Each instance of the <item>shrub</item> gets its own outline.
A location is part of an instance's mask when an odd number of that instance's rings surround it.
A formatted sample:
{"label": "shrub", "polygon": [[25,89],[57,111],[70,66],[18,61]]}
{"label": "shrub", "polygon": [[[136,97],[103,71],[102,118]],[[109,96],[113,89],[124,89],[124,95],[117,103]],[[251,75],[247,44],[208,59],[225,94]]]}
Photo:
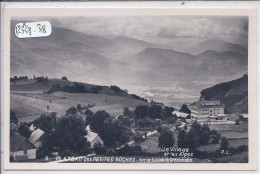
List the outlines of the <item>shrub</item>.
{"label": "shrub", "polygon": [[94,150],[97,156],[98,155],[105,155],[107,151],[106,146],[105,148],[102,144],[98,143],[94,145]]}
{"label": "shrub", "polygon": [[67,157],[65,158],[70,157],[74,157],[78,155],[74,153],[70,150],[68,149],[66,150],[64,150],[61,154],[61,155],[62,158]]}
{"label": "shrub", "polygon": [[67,81],[68,81],[68,78],[64,76],[60,79]]}
{"label": "shrub", "polygon": [[173,147],[175,142],[175,140],[172,132],[168,130],[162,130],[162,131],[159,136],[158,141],[158,147],[161,148],[166,148]]}

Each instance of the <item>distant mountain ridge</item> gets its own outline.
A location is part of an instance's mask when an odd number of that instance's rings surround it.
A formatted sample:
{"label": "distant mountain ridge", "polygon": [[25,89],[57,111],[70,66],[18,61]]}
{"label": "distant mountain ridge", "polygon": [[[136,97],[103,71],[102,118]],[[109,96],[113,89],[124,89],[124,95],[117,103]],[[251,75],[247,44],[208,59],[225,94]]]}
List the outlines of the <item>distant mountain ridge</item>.
{"label": "distant mountain ridge", "polygon": [[230,114],[233,113],[248,113],[248,76],[246,73],[243,77],[227,82],[221,83],[201,91],[201,95],[200,100],[208,100],[206,101],[214,100],[218,100],[222,102],[225,106],[225,112]]}
{"label": "distant mountain ridge", "polygon": [[[212,47],[204,47],[212,49],[196,54],[191,54],[188,52],[184,52],[178,49],[170,49],[172,45],[161,45],[123,36],[112,37],[98,36],[94,36],[68,29],[53,26],[52,34],[48,37],[42,38],[18,39],[13,33],[11,36],[11,76],[18,75],[18,76],[25,75],[47,76],[51,78],[66,76],[73,81],[78,81],[100,85],[111,85],[115,84],[141,95],[145,94],[140,87],[151,88],[157,87],[162,88],[176,87],[179,90],[186,91],[192,89],[197,91],[193,94],[198,94],[199,90],[211,85],[237,78],[247,72],[247,51],[229,50],[230,47],[223,50]],[[185,44],[179,46],[185,48]],[[225,44],[225,41],[218,42]]]}

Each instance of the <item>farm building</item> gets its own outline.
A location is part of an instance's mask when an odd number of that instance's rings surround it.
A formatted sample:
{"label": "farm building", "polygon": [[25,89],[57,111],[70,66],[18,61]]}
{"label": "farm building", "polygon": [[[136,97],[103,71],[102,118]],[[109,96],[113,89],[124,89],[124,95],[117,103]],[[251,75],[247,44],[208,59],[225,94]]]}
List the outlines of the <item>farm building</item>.
{"label": "farm building", "polygon": [[29,126],[30,131],[32,131],[32,132],[37,128],[33,125],[35,124],[31,124],[30,128]]}
{"label": "farm building", "polygon": [[177,118],[186,118],[189,114],[177,111],[173,111],[172,114],[177,116]]}
{"label": "farm building", "polygon": [[224,105],[219,101],[198,101],[190,105],[191,114],[192,118],[198,119],[201,118],[208,118],[210,116],[217,116],[224,115]]}
{"label": "farm building", "polygon": [[246,113],[242,113],[240,114],[239,115],[239,119],[242,121],[248,121],[248,114]]}
{"label": "farm building", "polygon": [[10,151],[12,158],[13,156],[14,161],[21,161],[31,159],[36,159],[36,147],[29,141],[24,137],[16,133],[17,134],[13,134],[10,138]]}
{"label": "farm building", "polygon": [[44,131],[42,131],[42,130],[38,128],[39,129],[34,130],[29,138],[29,141],[37,148],[41,147],[42,144],[41,139],[42,135],[43,137]]}
{"label": "farm building", "polygon": [[89,124],[86,128],[86,129],[88,133],[85,137],[86,137],[89,142],[90,142],[91,148],[94,148],[94,145],[99,143],[100,144],[103,146],[103,144],[104,144],[102,140],[97,133],[91,131]]}

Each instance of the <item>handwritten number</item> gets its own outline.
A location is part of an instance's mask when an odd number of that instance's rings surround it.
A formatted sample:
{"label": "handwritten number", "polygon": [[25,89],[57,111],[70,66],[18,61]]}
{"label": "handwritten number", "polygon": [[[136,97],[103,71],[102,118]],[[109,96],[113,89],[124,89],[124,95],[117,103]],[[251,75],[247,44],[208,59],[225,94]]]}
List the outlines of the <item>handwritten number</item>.
{"label": "handwritten number", "polygon": [[46,33],[46,26],[44,25],[41,26],[41,24],[37,24],[37,26],[39,30],[39,32],[44,33]]}

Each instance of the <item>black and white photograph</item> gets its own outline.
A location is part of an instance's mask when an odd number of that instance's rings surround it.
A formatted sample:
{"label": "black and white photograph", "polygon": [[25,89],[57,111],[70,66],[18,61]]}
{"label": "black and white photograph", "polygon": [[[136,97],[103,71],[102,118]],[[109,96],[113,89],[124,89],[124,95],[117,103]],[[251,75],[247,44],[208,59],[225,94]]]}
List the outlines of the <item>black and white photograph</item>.
{"label": "black and white photograph", "polygon": [[10,18],[10,94],[10,116],[9,131],[9,159],[10,164],[39,163],[49,165],[87,163],[163,164],[202,163],[230,163],[245,164],[249,163],[249,123],[254,111],[249,112],[249,16],[245,15],[141,15],[39,16],[14,16]]}

